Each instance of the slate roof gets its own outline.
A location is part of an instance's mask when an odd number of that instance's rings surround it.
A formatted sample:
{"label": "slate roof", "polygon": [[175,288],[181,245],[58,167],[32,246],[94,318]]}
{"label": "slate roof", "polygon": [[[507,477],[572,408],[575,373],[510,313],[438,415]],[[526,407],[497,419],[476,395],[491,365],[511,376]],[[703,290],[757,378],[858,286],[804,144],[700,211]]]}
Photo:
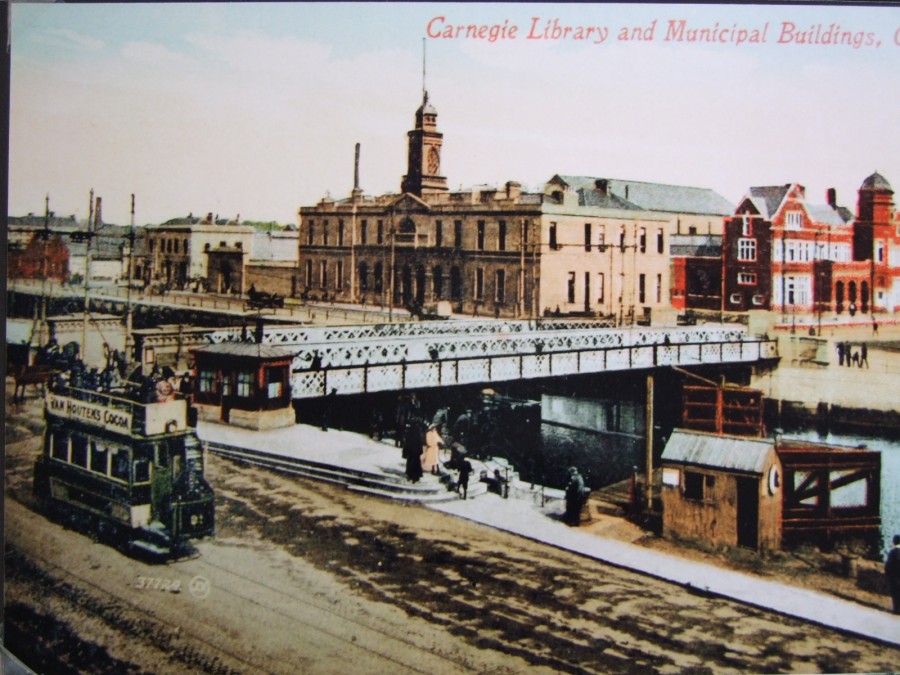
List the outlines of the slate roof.
{"label": "slate roof", "polygon": [[762,474],[768,456],[774,449],[773,439],[727,436],[676,429],[670,437],[662,454],[662,461],[729,471]]}
{"label": "slate roof", "polygon": [[754,204],[759,212],[764,218],[769,219],[775,214],[783,201],[790,187],[790,183],[780,186],[769,186],[751,187],[750,192],[748,196]]}
{"label": "slate roof", "polygon": [[557,175],[559,179],[575,190],[597,191],[597,181],[606,181],[609,193],[631,204],[637,209],[677,213],[703,214],[724,216],[733,214],[735,205],[711,189],[597,177]]}
{"label": "slate roof", "polygon": [[806,204],[806,208],[809,214],[815,222],[832,226],[845,226],[847,223],[839,212],[828,205],[822,205]]}
{"label": "slate roof", "polygon": [[705,257],[720,258],[722,250],[722,235],[671,235],[669,242],[670,252],[671,256],[680,257]]}
{"label": "slate roof", "polygon": [[289,348],[267,344],[236,342],[224,342],[195,348],[190,351],[236,357],[256,357],[268,359],[277,358],[293,357],[297,353]]}

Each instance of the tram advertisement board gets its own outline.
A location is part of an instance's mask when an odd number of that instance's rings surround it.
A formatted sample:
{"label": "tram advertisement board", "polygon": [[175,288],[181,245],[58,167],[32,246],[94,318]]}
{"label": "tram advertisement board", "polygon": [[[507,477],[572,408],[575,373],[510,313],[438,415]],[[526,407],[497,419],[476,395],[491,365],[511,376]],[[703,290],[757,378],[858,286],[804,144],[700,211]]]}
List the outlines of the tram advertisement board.
{"label": "tram advertisement board", "polygon": [[132,427],[132,414],[127,411],[73,398],[48,393],[46,397],[47,408],[50,413],[76,421],[84,422],[102,427],[109,430],[129,433]]}

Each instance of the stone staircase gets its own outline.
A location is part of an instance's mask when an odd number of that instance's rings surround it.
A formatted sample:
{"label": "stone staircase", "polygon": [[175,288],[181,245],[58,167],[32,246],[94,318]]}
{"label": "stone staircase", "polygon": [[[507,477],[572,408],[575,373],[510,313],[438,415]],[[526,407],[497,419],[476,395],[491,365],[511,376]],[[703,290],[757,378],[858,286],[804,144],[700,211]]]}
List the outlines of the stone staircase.
{"label": "stone staircase", "polygon": [[[416,502],[436,502],[460,499],[455,490],[455,474],[445,471],[440,475],[425,474],[419,482],[411,483],[401,470],[390,467],[377,472],[343,466],[338,466],[302,458],[288,457],[282,455],[228,445],[219,441],[211,441],[207,443],[207,450],[220,456],[242,464],[267,468],[282,473],[344,486],[348,489],[377,496]],[[487,485],[478,481],[479,471],[477,467],[469,481],[468,490],[469,499],[484,494],[487,490]]]}

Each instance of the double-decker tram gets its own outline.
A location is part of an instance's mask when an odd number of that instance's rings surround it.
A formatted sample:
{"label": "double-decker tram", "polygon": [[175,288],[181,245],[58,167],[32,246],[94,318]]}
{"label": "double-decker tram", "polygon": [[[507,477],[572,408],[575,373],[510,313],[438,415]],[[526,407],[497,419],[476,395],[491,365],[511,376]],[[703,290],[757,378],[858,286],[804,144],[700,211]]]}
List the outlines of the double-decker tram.
{"label": "double-decker tram", "polygon": [[110,393],[58,383],[45,394],[45,428],[42,452],[34,467],[34,492],[50,516],[89,534],[131,552],[166,558],[179,557],[194,551],[189,541],[214,534],[214,493],[204,478],[203,449],[193,429],[188,426],[187,401],[173,392],[169,383],[163,379],[148,389]]}

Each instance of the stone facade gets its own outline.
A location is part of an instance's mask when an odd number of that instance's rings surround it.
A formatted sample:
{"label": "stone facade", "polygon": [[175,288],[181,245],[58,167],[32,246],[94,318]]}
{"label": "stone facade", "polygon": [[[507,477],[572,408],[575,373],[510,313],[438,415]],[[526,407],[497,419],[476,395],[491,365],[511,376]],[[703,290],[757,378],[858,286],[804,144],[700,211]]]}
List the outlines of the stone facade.
{"label": "stone facade", "polygon": [[[409,133],[409,168],[401,183],[401,193],[369,197],[356,187],[348,200],[323,199],[317,205],[299,208],[299,276],[292,283],[292,294],[311,299],[418,308],[448,301],[455,312],[472,316],[535,317],[547,314],[591,316],[614,315],[624,322],[670,306],[669,234],[680,229],[720,231],[722,219],[733,207],[711,190],[583,177],[554,176],[541,192],[526,192],[519,183],[508,181],[501,189],[484,187],[455,192],[446,189],[446,179],[438,175],[443,137],[437,131],[437,113],[426,97],[416,115],[416,128]],[[638,204],[619,193],[644,201]]]}
{"label": "stone facade", "polygon": [[[192,282],[204,280],[212,290],[221,285],[222,278],[209,278],[209,252],[216,250],[251,252],[254,229],[229,220],[214,218],[212,214],[203,219],[191,216],[171,220],[158,225],[148,226],[144,233],[144,256],[136,262],[144,275],[143,280],[148,283],[162,283],[174,288],[185,288]],[[229,279],[224,286],[241,291],[240,286]]]}

